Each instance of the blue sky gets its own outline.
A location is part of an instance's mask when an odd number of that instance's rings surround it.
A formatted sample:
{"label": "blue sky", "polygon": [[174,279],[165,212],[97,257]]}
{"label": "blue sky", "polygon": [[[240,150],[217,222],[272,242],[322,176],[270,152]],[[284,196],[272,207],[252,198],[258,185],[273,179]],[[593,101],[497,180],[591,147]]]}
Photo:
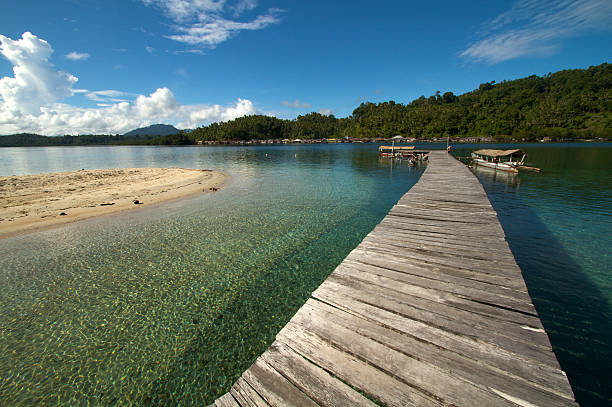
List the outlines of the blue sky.
{"label": "blue sky", "polygon": [[377,102],[391,100],[405,104],[422,95],[429,96],[438,91],[459,94],[472,90],[483,82],[504,80],[609,62],[612,52],[612,0],[425,2],[392,1],[202,0],[69,0],[39,1],[23,0],[0,5],[0,135],[24,131],[48,134],[122,133],[136,127],[162,122],[188,129],[249,114],[266,114],[289,119],[312,111],[346,117],[363,101]]}

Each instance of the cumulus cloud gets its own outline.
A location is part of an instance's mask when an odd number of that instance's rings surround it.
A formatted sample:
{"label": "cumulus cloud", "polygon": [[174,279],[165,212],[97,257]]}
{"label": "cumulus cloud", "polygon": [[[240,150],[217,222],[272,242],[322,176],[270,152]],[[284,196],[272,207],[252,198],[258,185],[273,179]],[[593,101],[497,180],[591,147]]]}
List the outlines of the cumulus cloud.
{"label": "cumulus cloud", "polygon": [[205,123],[227,121],[243,116],[256,114],[256,110],[254,105],[249,99],[238,99],[234,106],[225,106],[215,105],[211,106],[201,105],[183,106],[181,110],[186,119],[178,123],[178,128],[193,128]]}
{"label": "cumulus cloud", "polygon": [[308,103],[300,102],[297,98],[296,100],[292,102],[286,101],[281,101],[281,105],[292,108],[301,108],[306,109],[311,107],[312,106]]}
{"label": "cumulus cloud", "polygon": [[323,115],[327,115],[328,116],[332,114],[332,110],[328,108],[322,108],[318,110],[318,114],[319,113]]}
{"label": "cumulus cloud", "polygon": [[167,17],[175,23],[174,28],[177,33],[165,36],[175,41],[198,46],[214,47],[218,44],[227,40],[245,30],[259,30],[267,27],[272,24],[280,22],[282,10],[273,8],[249,21],[237,21],[236,19],[245,12],[255,9],[257,5],[256,0],[239,0],[233,3],[228,3],[224,0],[141,0],[145,5],[157,7],[163,11]]}
{"label": "cumulus cloud", "polygon": [[511,9],[498,16],[484,25],[480,33],[481,38],[463,51],[460,55],[471,60],[482,61],[493,64],[520,57],[552,54],[560,48],[563,39],[581,35],[598,30],[609,30],[612,26],[612,2],[608,0],[582,0],[574,1],[566,0],[560,1],[548,0],[544,1],[520,0],[515,3]]}
{"label": "cumulus cloud", "polygon": [[[148,95],[135,95],[116,90],[104,90],[92,91],[85,89],[72,89],[78,79],[69,73],[59,71],[48,61],[54,49],[45,41],[26,31],[20,40],[16,40],[0,35],[0,51],[13,65],[14,77],[4,77],[0,79],[0,135],[19,132],[31,132],[50,135],[67,134],[108,134],[123,133],[132,129],[160,122],[174,122],[183,128],[191,128],[212,122],[230,120],[244,115],[253,114],[257,111],[252,102],[246,99],[239,99],[231,106],[211,105],[181,105],[170,90],[164,87],[158,89]],[[80,94],[97,103],[98,108],[84,108],[60,102],[74,94]]]}
{"label": "cumulus cloud", "polygon": [[53,51],[50,45],[44,40],[40,39],[29,32],[25,32],[20,39],[16,40],[0,35],[0,53],[13,64],[14,77],[3,77],[0,81],[0,96],[3,101],[3,110],[33,114],[40,113],[40,107],[72,95],[72,86],[77,82],[78,78],[66,72],[56,71],[53,65],[48,60]]}
{"label": "cumulus cloud", "polygon": [[71,52],[66,55],[65,56],[66,59],[78,61],[76,60],[85,60],[89,58],[91,54],[87,53],[81,53],[74,51],[72,52]]}

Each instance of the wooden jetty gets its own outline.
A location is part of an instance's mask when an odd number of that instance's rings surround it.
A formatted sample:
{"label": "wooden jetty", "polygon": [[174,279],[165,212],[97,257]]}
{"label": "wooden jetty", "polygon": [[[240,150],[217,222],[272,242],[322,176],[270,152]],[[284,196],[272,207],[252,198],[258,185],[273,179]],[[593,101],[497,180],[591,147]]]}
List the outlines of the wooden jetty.
{"label": "wooden jetty", "polygon": [[216,406],[528,406],[577,406],[567,378],[558,363],[497,217],[480,183],[467,168],[445,152],[435,151],[430,154],[428,166],[418,183],[400,199],[385,218],[335,270],[280,332],[273,343],[237,381],[228,393],[215,401]]}

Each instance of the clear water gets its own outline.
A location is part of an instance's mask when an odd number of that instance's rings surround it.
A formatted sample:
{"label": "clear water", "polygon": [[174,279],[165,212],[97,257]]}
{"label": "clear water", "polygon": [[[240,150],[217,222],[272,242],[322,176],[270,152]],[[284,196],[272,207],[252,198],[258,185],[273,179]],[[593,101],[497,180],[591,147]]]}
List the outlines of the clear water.
{"label": "clear water", "polygon": [[241,147],[126,147],[18,148],[0,149],[0,176],[111,167],[183,167],[227,170],[233,178],[218,192],[136,211],[76,223],[69,226],[0,241],[0,404],[15,405],[205,405],[227,390],[236,379],[272,341],[275,335],[315,289],[417,180],[422,170],[378,159],[376,145]]}
{"label": "clear water", "polygon": [[[403,193],[418,179],[420,171],[378,159],[374,145],[335,145],[327,146],[237,147],[100,147],[0,149],[0,176],[106,167],[173,166],[227,170],[233,176],[228,185],[217,193],[105,218],[89,220],[63,228],[0,241],[0,404],[16,405],[97,404],[203,405],[228,389],[237,376],[266,348],[278,331],[341,260],[374,227]],[[533,165],[545,169],[542,173],[522,173],[516,176],[482,170],[476,172],[498,214],[559,360],[582,407],[612,404],[612,255],[612,144],[524,144]],[[461,156],[483,145],[465,146],[454,154]]]}
{"label": "clear water", "polygon": [[[527,144],[518,146],[528,153],[528,160],[535,166],[543,169],[543,173],[521,173],[516,176],[477,167],[475,172],[485,187],[490,200],[497,211],[511,248],[522,271],[537,310],[547,331],[559,362],[568,375],[577,400],[583,407],[612,405],[612,150],[612,144],[581,143],[577,144]],[[461,156],[483,146],[466,146],[454,154]],[[498,144],[495,148],[514,148]]]}

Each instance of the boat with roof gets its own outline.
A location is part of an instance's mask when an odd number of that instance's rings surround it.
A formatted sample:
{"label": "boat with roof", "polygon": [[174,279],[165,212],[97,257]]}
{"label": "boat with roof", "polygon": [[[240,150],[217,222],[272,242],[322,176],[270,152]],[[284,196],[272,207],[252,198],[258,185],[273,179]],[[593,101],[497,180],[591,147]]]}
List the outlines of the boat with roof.
{"label": "boat with roof", "polygon": [[492,149],[482,149],[472,152],[473,164],[474,165],[490,168],[497,170],[516,173],[520,167],[524,165],[526,156],[526,154],[519,149],[500,150]]}

